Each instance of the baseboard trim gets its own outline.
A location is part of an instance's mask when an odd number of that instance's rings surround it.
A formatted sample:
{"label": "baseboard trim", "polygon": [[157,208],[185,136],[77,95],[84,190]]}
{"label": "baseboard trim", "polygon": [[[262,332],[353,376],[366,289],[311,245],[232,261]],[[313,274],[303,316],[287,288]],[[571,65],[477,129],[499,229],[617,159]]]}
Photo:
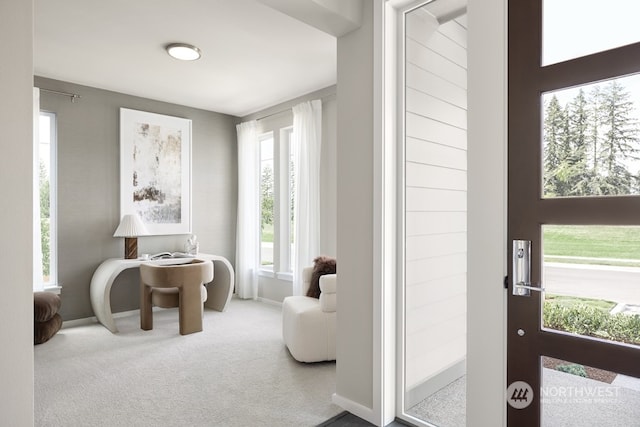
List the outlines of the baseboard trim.
{"label": "baseboard trim", "polygon": [[374,414],[373,409],[363,406],[363,405],[346,398],[335,393],[332,396],[332,402],[337,405],[351,413],[377,426],[377,422]]}
{"label": "baseboard trim", "polygon": [[[62,328],[63,329],[74,327],[92,325],[99,322],[95,316],[90,317],[82,318],[78,319],[68,320],[63,321]],[[139,314],[139,309],[132,310],[115,313],[113,313],[113,318],[115,319]],[[153,307],[154,311],[157,307]]]}
{"label": "baseboard trim", "polygon": [[466,374],[466,359],[462,359],[430,377],[422,383],[410,389],[406,395],[406,407],[412,407],[439,390]]}
{"label": "baseboard trim", "polygon": [[[74,327],[92,325],[99,322],[95,316],[90,317],[63,321],[62,328],[63,329]],[[135,309],[133,310],[126,311],[115,313],[113,313],[113,318],[116,319],[130,316],[139,314],[139,309]],[[258,297],[258,301],[277,306],[282,307],[282,303],[275,301]],[[153,307],[152,310],[162,310],[162,308],[158,307]]]}
{"label": "baseboard trim", "polygon": [[271,305],[282,307],[282,302],[280,302],[273,300],[261,297],[257,297],[257,301]]}

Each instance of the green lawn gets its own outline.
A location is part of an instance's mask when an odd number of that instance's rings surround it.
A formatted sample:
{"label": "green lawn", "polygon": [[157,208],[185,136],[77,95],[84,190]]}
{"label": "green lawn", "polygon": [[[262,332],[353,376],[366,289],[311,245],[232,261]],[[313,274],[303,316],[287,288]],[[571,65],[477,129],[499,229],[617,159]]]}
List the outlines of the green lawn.
{"label": "green lawn", "polygon": [[570,308],[579,305],[592,307],[607,313],[616,306],[617,303],[610,301],[576,297],[547,294],[545,296],[545,303],[553,303]]}
{"label": "green lawn", "polygon": [[273,242],[274,240],[274,226],[271,224],[265,224],[261,231],[261,241],[264,242]]}
{"label": "green lawn", "polygon": [[[606,262],[607,264],[640,265],[640,227],[628,226],[571,226],[545,225],[543,238],[545,261],[580,262],[576,260],[562,260],[553,256],[563,256],[636,260],[637,262],[618,263],[612,262]],[[596,263],[591,260],[586,263]]]}

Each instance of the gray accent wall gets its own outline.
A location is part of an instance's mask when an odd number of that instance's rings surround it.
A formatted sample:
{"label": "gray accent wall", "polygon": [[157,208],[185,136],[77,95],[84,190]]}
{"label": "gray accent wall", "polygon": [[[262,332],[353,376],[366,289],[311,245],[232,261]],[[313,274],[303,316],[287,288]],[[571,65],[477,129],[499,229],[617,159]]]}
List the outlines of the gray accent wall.
{"label": "gray accent wall", "polygon": [[[82,97],[73,104],[70,98],[41,91],[41,109],[56,113],[58,130],[57,160],[58,194],[58,278],[61,288],[62,301],[61,314],[65,321],[93,316],[89,295],[89,285],[93,273],[104,259],[123,257],[125,239],[112,237],[120,219],[119,130],[119,111],[121,107],[184,118],[192,120],[192,230],[198,237],[201,252],[222,255],[234,265],[237,194],[237,178],[236,117],[50,79],[35,77],[35,86],[52,90],[76,93]],[[136,309],[139,305],[137,269],[122,273],[115,282],[112,291],[111,306],[114,313]],[[163,251],[181,251],[188,235],[139,237],[138,241],[139,253],[155,253]]]}

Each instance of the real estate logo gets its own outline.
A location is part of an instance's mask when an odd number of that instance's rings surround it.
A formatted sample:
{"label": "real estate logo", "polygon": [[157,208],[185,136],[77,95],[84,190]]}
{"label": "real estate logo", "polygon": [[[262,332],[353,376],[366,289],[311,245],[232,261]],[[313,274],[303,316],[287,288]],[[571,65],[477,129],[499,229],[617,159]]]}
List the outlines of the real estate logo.
{"label": "real estate logo", "polygon": [[516,409],[523,409],[529,406],[533,400],[534,395],[532,387],[527,383],[523,381],[515,381],[508,386],[506,395],[508,404],[512,407]]}

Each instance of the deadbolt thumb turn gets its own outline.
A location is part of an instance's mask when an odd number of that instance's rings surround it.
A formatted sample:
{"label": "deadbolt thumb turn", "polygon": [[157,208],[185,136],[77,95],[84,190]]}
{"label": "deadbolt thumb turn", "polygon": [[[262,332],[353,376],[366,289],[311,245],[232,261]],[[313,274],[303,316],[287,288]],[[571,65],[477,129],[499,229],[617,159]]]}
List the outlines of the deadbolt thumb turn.
{"label": "deadbolt thumb turn", "polygon": [[544,288],[532,286],[531,281],[531,241],[525,240],[513,240],[513,265],[513,280],[512,295],[519,296],[529,297],[532,291],[544,292]]}

